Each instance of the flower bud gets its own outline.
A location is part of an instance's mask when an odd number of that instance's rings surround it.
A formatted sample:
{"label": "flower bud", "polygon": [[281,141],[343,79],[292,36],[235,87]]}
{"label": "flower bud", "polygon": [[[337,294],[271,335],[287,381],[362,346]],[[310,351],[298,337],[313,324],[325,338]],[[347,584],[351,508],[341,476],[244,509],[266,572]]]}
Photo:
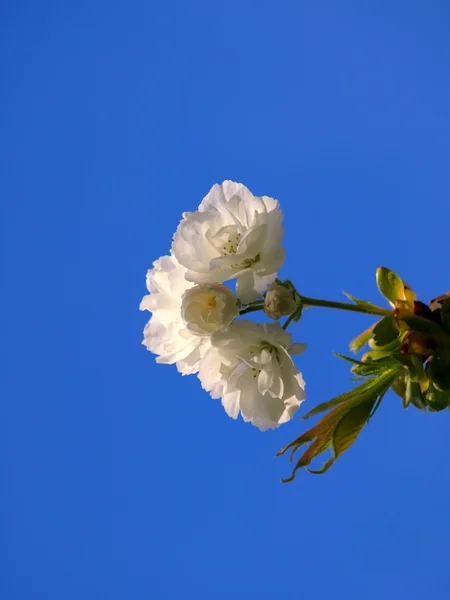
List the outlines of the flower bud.
{"label": "flower bud", "polygon": [[296,304],[292,290],[282,285],[276,284],[271,284],[266,292],[264,302],[264,310],[267,316],[273,320],[277,320],[284,316],[290,315],[296,309]]}
{"label": "flower bud", "polygon": [[189,330],[196,335],[210,335],[216,331],[223,329],[229,326],[234,319],[239,315],[239,307],[237,298],[231,290],[225,286],[220,284],[207,284],[195,286],[189,289],[183,294],[181,308],[181,315]]}

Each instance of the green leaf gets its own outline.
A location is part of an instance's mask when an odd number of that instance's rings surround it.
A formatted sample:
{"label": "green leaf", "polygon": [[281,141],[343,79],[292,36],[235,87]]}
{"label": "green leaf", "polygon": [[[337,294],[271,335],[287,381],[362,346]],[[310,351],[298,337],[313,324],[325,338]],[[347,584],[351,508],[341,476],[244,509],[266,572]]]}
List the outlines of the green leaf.
{"label": "green leaf", "polygon": [[433,336],[437,336],[440,338],[445,335],[445,333],[438,323],[425,318],[415,315],[410,315],[408,316],[402,317],[402,320],[412,329],[417,332],[422,333]]}
{"label": "green leaf", "polygon": [[389,348],[387,349],[382,349],[372,350],[368,352],[367,352],[362,356],[362,360],[363,362],[374,361],[391,356],[392,352]]}
{"label": "green leaf", "polygon": [[382,345],[377,345],[373,339],[369,340],[368,344],[371,349],[375,351],[379,351],[386,355],[390,354],[401,349],[404,337],[402,333],[398,338],[389,343]]}
{"label": "green leaf", "polygon": [[436,412],[443,410],[450,406],[450,393],[439,390],[434,385],[430,385],[426,395],[427,402],[430,409]]}
{"label": "green leaf", "polygon": [[422,395],[419,404],[420,404],[419,408],[423,408],[422,404],[426,404],[423,395],[428,388],[429,384],[429,380],[425,371],[422,360],[419,356],[411,355],[397,354],[392,356],[392,358],[402,364],[407,370],[404,374],[399,376],[392,384],[392,389],[404,400],[403,404],[405,409],[409,404],[411,399],[410,394],[412,393],[411,389],[407,398],[406,394],[407,386],[409,380],[419,385],[419,390]]}
{"label": "green leaf", "polygon": [[336,356],[353,364],[351,372],[362,377],[377,375],[379,375],[395,366],[395,361],[390,355],[376,360],[368,360],[366,363],[341,354],[335,353]]}
{"label": "green leaf", "polygon": [[328,460],[320,471],[309,471],[313,473],[324,473],[353,443],[396,377],[403,367],[398,363],[396,366],[362,384],[350,391],[310,411],[309,416],[327,408],[332,408],[318,423],[277,453],[277,457],[284,454],[287,450],[291,450],[290,458],[291,462],[297,450],[306,443],[310,443],[309,447],[301,456],[294,467],[290,477],[281,481],[285,483],[294,479],[297,470],[303,467],[308,467],[313,460],[328,449],[332,449],[333,454],[332,458]]}
{"label": "green leaf", "polygon": [[376,278],[378,287],[382,295],[389,300],[393,306],[397,300],[405,300],[404,283],[395,272],[385,267],[379,267],[376,272]]}
{"label": "green leaf", "polygon": [[415,382],[422,383],[423,387],[428,385],[428,378],[425,371],[422,360],[420,357],[413,355],[408,355],[409,361],[407,365],[409,372],[411,380]]}
{"label": "green leaf", "polygon": [[341,407],[337,407],[334,411],[332,411],[323,417],[319,423],[279,451],[275,456],[280,456],[291,448],[290,461],[291,462],[296,451],[304,444],[310,442],[312,443],[297,462],[290,478],[280,480],[284,483],[291,481],[295,478],[295,472],[300,468],[306,466],[317,456],[327,450],[331,443],[331,435],[336,421],[339,417]]}
{"label": "green leaf", "polygon": [[450,297],[449,297],[442,302],[441,313],[443,327],[449,334],[450,332]]}
{"label": "green leaf", "polygon": [[[388,373],[388,379],[391,379],[390,373],[392,370],[397,371],[401,369],[395,365],[395,360],[389,363],[379,364],[376,369],[370,369],[370,365],[367,365],[367,375],[377,375],[377,377],[372,377],[364,381],[364,383],[338,396],[333,399],[318,405],[312,409],[301,418],[306,420],[320,413],[330,409],[340,404],[346,403],[350,403],[354,404],[363,402],[376,393],[379,387],[384,385],[380,377],[384,376]],[[340,357],[358,365],[362,370],[365,364],[342,355],[337,355]]]}
{"label": "green leaf", "polygon": [[370,344],[372,348],[375,346],[381,349],[384,347],[393,343],[398,343],[400,335],[400,331],[395,318],[394,315],[389,315],[382,318],[375,326],[373,332],[373,345]]}
{"label": "green leaf", "polygon": [[354,365],[351,370],[355,374],[364,377],[382,374],[382,373],[391,368],[395,365],[395,361],[389,356],[382,357],[375,360],[367,360],[366,362],[362,362],[358,365]]}
{"label": "green leaf", "polygon": [[351,341],[349,345],[352,352],[357,353],[369,340],[372,336],[373,330],[377,324],[375,323]]}
{"label": "green leaf", "polygon": [[375,400],[372,402],[366,402],[356,406],[347,412],[339,421],[334,431],[333,440],[334,460],[340,457],[354,442],[368,420],[374,406]]}
{"label": "green leaf", "polygon": [[297,307],[295,310],[293,320],[294,322],[298,322],[300,319],[302,315],[303,309],[303,304],[301,300],[300,299],[297,303]]}
{"label": "green leaf", "polygon": [[411,402],[411,389],[407,387],[411,385],[410,376],[406,370],[404,373],[400,373],[398,377],[392,382],[391,387],[396,394],[402,398],[402,404],[404,409],[408,408],[408,407]]}
{"label": "green leaf", "polygon": [[358,299],[356,298],[350,294],[344,291],[343,293],[346,297],[357,305],[371,310],[374,309],[380,309],[381,307],[367,301]]}
{"label": "green leaf", "polygon": [[[407,377],[408,377],[407,373],[401,373],[393,382],[391,385],[392,390],[399,396],[404,400],[406,392],[406,385]],[[406,408],[405,404],[403,408]]]}
{"label": "green leaf", "polygon": [[404,402],[404,406],[405,408],[410,404],[421,410],[425,410],[426,405],[425,403],[425,399],[421,392],[419,384],[411,379],[412,378],[407,378],[406,384],[406,388]]}
{"label": "green leaf", "polygon": [[433,356],[427,364],[426,371],[429,378],[437,389],[441,391],[450,391],[450,358],[447,354],[441,353]]}

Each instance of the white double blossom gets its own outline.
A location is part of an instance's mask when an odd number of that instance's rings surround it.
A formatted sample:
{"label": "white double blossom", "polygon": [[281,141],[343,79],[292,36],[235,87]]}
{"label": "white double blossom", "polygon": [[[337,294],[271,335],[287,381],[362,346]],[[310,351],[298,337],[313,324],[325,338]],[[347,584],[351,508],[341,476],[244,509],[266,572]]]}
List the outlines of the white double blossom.
{"label": "white double blossom", "polygon": [[182,374],[190,374],[198,372],[200,360],[210,345],[209,334],[229,325],[239,312],[236,298],[231,290],[222,285],[208,286],[196,286],[185,278],[186,269],[178,263],[173,256],[164,256],[154,262],[153,267],[147,274],[147,288],[150,293],[144,297],[139,308],[153,313],[144,330],[144,345],[157,356],[158,363],[175,364]]}
{"label": "white double blossom", "polygon": [[[303,378],[290,357],[304,351],[304,344],[292,344],[292,337],[277,323],[262,324],[244,320],[238,321],[240,303],[234,292],[222,283],[237,278],[236,292],[243,305],[259,299],[267,286],[273,282],[284,260],[282,214],[277,201],[266,196],[256,197],[242,184],[226,181],[213,187],[200,205],[198,211],[185,213],[174,237],[171,254],[157,260],[147,274],[148,295],[144,296],[139,308],[150,311],[152,315],[144,330],[144,345],[157,356],[157,362],[176,365],[181,374],[198,374],[203,387],[215,398],[220,398],[228,415],[234,418],[241,414],[244,420],[263,430],[275,428],[291,419],[305,398]],[[295,309],[293,293],[281,286],[273,284],[267,292],[263,308],[271,319],[278,319]]]}
{"label": "white double blossom", "polygon": [[277,201],[267,196],[256,197],[243,185],[229,180],[220,185],[216,184],[202,201],[197,212],[185,212],[174,238],[172,252],[179,262],[187,269],[186,278],[194,283],[215,283],[237,278],[236,294],[244,304],[260,298],[266,286],[275,280],[278,271],[284,262],[285,252],[281,245],[284,230],[282,224],[283,215]]}
{"label": "white double blossom", "polygon": [[222,403],[228,415],[233,418],[237,418],[240,412],[245,422],[250,422],[261,430],[272,429],[290,420],[298,409],[305,397],[305,384],[301,374],[294,365],[291,355],[302,353],[305,348],[304,344],[292,344],[292,337],[277,323],[259,323],[243,320],[234,322],[227,330],[216,332],[211,339],[211,346],[206,352],[200,364],[199,378],[204,389],[210,392],[213,398],[222,398]]}
{"label": "white double blossom", "polygon": [[148,310],[153,314],[144,330],[144,337],[143,344],[152,352],[157,355],[156,362],[175,365],[182,374],[192,374],[198,371],[200,360],[207,348],[209,341],[205,338],[194,335],[188,329],[181,316],[181,309],[182,297],[186,290],[194,285],[185,278],[185,268],[180,265],[173,256],[164,256],[153,263],[153,268],[147,272],[147,287],[150,294],[145,296],[140,305],[140,310]]}
{"label": "white double blossom", "polygon": [[231,290],[222,284],[206,284],[192,287],[183,294],[181,306],[181,315],[189,330],[197,335],[210,335],[216,331],[226,328],[239,314],[239,307],[237,298]]}

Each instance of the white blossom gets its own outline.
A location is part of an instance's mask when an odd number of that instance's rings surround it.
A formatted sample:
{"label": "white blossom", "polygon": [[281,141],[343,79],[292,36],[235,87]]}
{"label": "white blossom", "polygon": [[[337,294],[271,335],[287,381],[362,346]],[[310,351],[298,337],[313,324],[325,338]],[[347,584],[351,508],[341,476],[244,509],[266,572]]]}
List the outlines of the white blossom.
{"label": "white blossom", "polygon": [[239,314],[239,308],[238,301],[232,290],[221,284],[205,284],[192,287],[183,294],[181,306],[181,315],[188,329],[193,333],[199,335],[210,335],[216,331],[226,328]]}
{"label": "white blossom", "polygon": [[185,279],[186,269],[172,256],[164,256],[153,263],[153,268],[147,272],[147,287],[150,294],[145,296],[140,305],[140,310],[148,310],[153,314],[144,330],[144,337],[143,344],[152,352],[158,356],[156,360],[158,363],[175,364],[182,374],[190,374],[198,372],[200,360],[210,345],[209,337],[196,335],[188,328],[182,318],[181,307],[183,294],[195,285]]}
{"label": "white blossom", "polygon": [[245,422],[250,422],[261,430],[272,429],[290,420],[298,409],[305,397],[305,382],[292,361],[291,355],[304,352],[305,344],[292,344],[292,336],[283,329],[279,323],[258,323],[242,320],[233,323],[227,330],[214,333],[211,339],[211,346],[205,354],[200,364],[199,375],[203,388],[210,392],[213,398],[222,397],[222,403],[228,415],[233,418],[237,418],[240,412]]}
{"label": "white blossom", "polygon": [[266,286],[273,282],[285,259],[285,252],[281,245],[284,230],[282,224],[283,215],[276,200],[266,196],[258,197],[253,195],[244,185],[227,180],[220,185],[216,184],[202,201],[197,212],[185,212],[174,238],[172,252],[180,263],[187,268],[186,278],[196,283],[215,283],[237,278],[237,295],[244,304],[260,298]]}

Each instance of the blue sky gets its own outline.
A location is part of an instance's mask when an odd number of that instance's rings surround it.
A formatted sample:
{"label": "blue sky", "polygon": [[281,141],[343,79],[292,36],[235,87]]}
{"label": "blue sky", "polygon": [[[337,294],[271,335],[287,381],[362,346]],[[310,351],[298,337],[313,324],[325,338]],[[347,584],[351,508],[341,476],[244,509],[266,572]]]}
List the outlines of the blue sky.
{"label": "blue sky", "polygon": [[[378,264],[396,269],[425,300],[448,290],[450,118],[450,7],[445,1],[244,1],[16,1],[2,2],[0,25],[1,69],[1,209],[3,281],[0,467],[3,495],[0,511],[0,587],[4,600],[243,599],[337,598],[360,599],[445,597],[450,585],[448,565],[450,466],[449,414],[426,414],[402,409],[400,400],[391,394],[353,448],[323,477],[300,473],[294,484],[282,486],[278,480],[289,473],[288,461],[273,454],[305,429],[299,418],[273,432],[262,433],[248,424],[228,418],[219,404],[202,391],[196,377],[181,377],[173,367],[159,366],[140,343],[146,316],[137,309],[145,290],[145,273],[155,259],[167,252],[182,211],[195,209],[212,184],[228,179],[244,182],[254,193],[278,197],[285,213],[287,259],[283,271],[305,295],[340,300],[342,290],[379,302],[373,275]],[[308,342],[308,352],[296,360],[307,382],[308,408],[349,388],[348,367],[332,356],[332,350],[346,352],[348,340],[372,322],[371,318],[312,308],[294,330],[295,340]]]}

